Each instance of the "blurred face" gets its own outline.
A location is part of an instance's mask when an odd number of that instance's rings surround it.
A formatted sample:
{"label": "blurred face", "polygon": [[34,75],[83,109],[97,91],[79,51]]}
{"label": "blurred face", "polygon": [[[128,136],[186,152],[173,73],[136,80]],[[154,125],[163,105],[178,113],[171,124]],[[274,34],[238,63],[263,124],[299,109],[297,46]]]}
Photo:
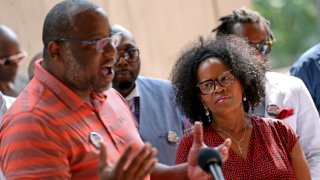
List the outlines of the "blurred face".
{"label": "blurred face", "polygon": [[234,34],[246,37],[249,42],[253,47],[257,49],[257,54],[262,56],[261,60],[267,61],[267,54],[269,53],[267,48],[269,47],[271,51],[271,45],[272,45],[270,41],[268,41],[268,35],[266,31],[265,25],[263,23],[259,22],[260,23],[247,23],[243,24],[239,23],[234,26],[233,30]]}
{"label": "blurred face", "polygon": [[130,34],[123,32],[121,42],[117,49],[118,51],[118,57],[117,62],[115,66],[115,77],[113,81],[113,87],[121,92],[122,91],[127,89],[131,91],[134,88],[136,79],[139,74],[140,68],[140,64],[139,51],[131,34]]}
{"label": "blurred face", "polygon": [[232,71],[226,66],[218,59],[214,58],[209,58],[202,62],[199,67],[197,77],[198,83],[198,87],[202,93],[200,93],[200,98],[202,102],[206,107],[210,109],[212,115],[220,115],[228,113],[240,108],[242,111],[243,109],[242,100],[242,96],[243,92],[242,87],[239,81],[233,76]]}
{"label": "blurred face", "polygon": [[9,37],[5,37],[0,39],[1,46],[0,49],[0,58],[2,62],[0,64],[0,81],[2,81],[9,82],[9,81],[13,82],[15,79],[17,73],[18,67],[18,62],[23,59],[26,55],[20,54],[23,52],[19,44],[16,39],[13,39]]}
{"label": "blurred face", "polygon": [[[93,91],[100,92],[109,88],[114,75],[113,67],[115,63],[114,56],[116,53],[116,49],[109,43],[104,47],[102,52],[98,52],[96,44],[88,44],[77,42],[67,42],[61,44],[63,49],[62,56],[65,62],[65,67],[63,81],[69,86],[79,91]],[[68,38],[79,39],[87,41],[93,41],[102,39],[111,36],[111,32],[107,16],[102,9],[97,9],[84,12],[77,15],[74,20],[74,28],[71,37],[65,37]]]}

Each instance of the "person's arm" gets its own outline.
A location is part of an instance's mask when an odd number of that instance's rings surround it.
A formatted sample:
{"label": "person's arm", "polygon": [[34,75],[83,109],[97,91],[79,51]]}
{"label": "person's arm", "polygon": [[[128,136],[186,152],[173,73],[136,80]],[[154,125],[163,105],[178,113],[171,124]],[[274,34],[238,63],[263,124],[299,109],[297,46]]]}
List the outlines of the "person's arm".
{"label": "person's arm", "polygon": [[[107,159],[106,150],[102,143],[101,146],[100,159],[99,166],[99,175],[101,180],[126,179],[141,179],[145,177],[149,174],[151,174],[151,179],[156,180],[180,180],[178,179],[184,180],[189,178],[192,179],[199,179],[200,177],[206,179],[211,176],[202,171],[198,164],[198,154],[205,146],[203,142],[202,125],[199,123],[195,123],[194,138],[193,143],[188,159],[188,163],[172,166],[168,166],[157,163],[155,156],[154,149],[150,145],[146,145],[134,156],[132,161],[128,163],[128,157],[131,150],[130,144],[115,166],[113,166],[107,163]],[[224,162],[228,157],[228,152],[232,143],[228,138],[223,144],[217,147],[222,155]]]}
{"label": "person's arm", "polygon": [[[318,55],[315,60],[310,60],[305,62],[301,64],[292,66],[290,70],[290,75],[293,76],[297,77],[302,80],[310,94],[313,100],[319,114],[320,114],[320,81],[318,78],[320,75],[320,67],[318,62],[320,62]],[[298,61],[304,61],[299,59]]]}
{"label": "person's arm", "polygon": [[320,126],[320,120],[319,115],[314,104],[310,95],[304,84],[299,79],[300,87],[298,90],[297,96],[299,105],[298,104],[299,109],[296,110],[297,116],[296,132],[299,136],[299,141],[301,146],[303,150],[308,163],[311,172],[312,178],[316,179],[320,179],[320,130],[319,132]]}
{"label": "person's arm", "polygon": [[151,173],[155,167],[157,163],[157,158],[155,158],[157,153],[156,149],[151,146],[151,144],[147,143],[142,147],[136,155],[135,155],[130,163],[128,163],[130,154],[131,154],[133,144],[130,144],[126,149],[120,158],[116,165],[110,165],[107,161],[107,151],[105,146],[100,142],[100,149],[99,172],[99,178],[102,180],[114,180],[123,179],[138,180],[143,179]]}
{"label": "person's arm", "polygon": [[297,143],[295,144],[291,153],[291,156],[294,172],[297,180],[306,180],[310,179],[311,180],[311,177],[308,165],[302,149],[299,142],[297,140]]}
{"label": "person's arm", "polygon": [[[202,125],[198,122],[196,122],[194,126],[194,134],[193,143],[188,156],[188,163],[180,164],[181,165],[171,166],[157,165],[155,169],[152,173],[151,175],[152,179],[159,180],[163,179],[168,180],[184,180],[189,178],[190,179],[206,179],[210,178],[209,174],[205,173],[200,167],[198,164],[198,155],[201,150],[206,147],[206,146],[203,141],[203,132]],[[225,142],[218,147],[217,148],[220,152],[223,158],[223,162],[227,160],[228,156],[228,154],[231,144],[231,140],[226,138]]]}
{"label": "person's arm", "polygon": [[158,163],[154,171],[152,172],[151,177],[152,180],[172,180],[180,180],[178,179],[184,180],[188,179],[188,167],[187,163],[182,164],[173,166],[169,166]]}

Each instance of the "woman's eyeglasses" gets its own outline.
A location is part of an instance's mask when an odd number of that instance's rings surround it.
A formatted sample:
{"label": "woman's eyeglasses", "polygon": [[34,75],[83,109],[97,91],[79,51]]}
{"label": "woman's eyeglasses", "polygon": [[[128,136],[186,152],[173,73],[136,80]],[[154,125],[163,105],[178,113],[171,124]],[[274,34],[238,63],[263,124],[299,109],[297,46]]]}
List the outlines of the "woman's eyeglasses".
{"label": "woman's eyeglasses", "polygon": [[7,57],[0,58],[0,65],[4,65],[9,64],[19,63],[22,60],[27,56],[27,54],[24,50],[23,52],[21,52],[17,54],[12,55]]}
{"label": "woman's eyeglasses", "polygon": [[118,51],[118,52],[115,58],[117,63],[118,62],[119,62],[121,57],[123,57],[126,61],[130,63],[137,62],[139,58],[139,49],[137,48],[129,48],[128,50],[124,51]]}
{"label": "woman's eyeglasses", "polygon": [[61,38],[54,41],[58,43],[69,42],[73,42],[87,44],[91,45],[95,45],[96,47],[96,51],[99,53],[103,53],[105,50],[107,46],[107,45],[111,44],[114,48],[118,47],[121,41],[121,32],[113,34],[109,37],[103,38],[104,39],[94,40],[85,40],[73,38]]}
{"label": "woman's eyeglasses", "polygon": [[217,82],[220,86],[225,87],[229,86],[235,82],[235,76],[231,73],[232,71],[231,69],[220,74],[217,79],[213,80],[211,79],[198,83],[197,87],[198,87],[201,93],[201,94],[205,95],[210,94],[216,90],[217,84]]}

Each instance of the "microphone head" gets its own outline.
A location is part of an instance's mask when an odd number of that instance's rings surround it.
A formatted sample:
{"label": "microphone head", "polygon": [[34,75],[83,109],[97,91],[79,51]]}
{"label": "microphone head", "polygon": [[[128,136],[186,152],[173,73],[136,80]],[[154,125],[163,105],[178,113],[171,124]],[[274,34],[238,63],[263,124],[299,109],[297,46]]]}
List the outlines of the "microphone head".
{"label": "microphone head", "polygon": [[200,166],[204,171],[209,172],[209,165],[214,164],[218,164],[220,167],[222,164],[222,157],[218,150],[217,150],[213,148],[205,148],[201,150],[198,157],[198,162]]}

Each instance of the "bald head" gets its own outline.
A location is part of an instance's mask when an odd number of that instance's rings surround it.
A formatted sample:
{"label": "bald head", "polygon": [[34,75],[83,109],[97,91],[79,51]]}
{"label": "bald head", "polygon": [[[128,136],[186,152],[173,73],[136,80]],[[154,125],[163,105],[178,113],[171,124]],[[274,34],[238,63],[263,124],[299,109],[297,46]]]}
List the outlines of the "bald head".
{"label": "bald head", "polygon": [[134,37],[133,36],[131,32],[122,26],[117,24],[114,25],[113,24],[111,28],[112,30],[113,35],[115,33],[121,33],[122,36],[131,41],[134,43],[135,43]]}
{"label": "bald head", "polygon": [[19,53],[21,50],[17,35],[15,34],[13,30],[12,30],[8,27],[2,24],[0,24],[0,58],[9,56],[15,54]]}
{"label": "bald head", "polygon": [[[4,25],[0,24],[0,57],[1,61],[0,66],[0,82],[3,83],[2,86],[8,86],[9,82],[14,82],[17,73],[18,67],[18,62],[24,58],[25,56],[21,47],[17,36],[10,28]],[[4,94],[12,96],[16,96],[18,94],[10,89],[1,89],[1,90]]]}
{"label": "bald head", "polygon": [[44,22],[43,29],[42,39],[44,46],[44,59],[46,59],[47,55],[47,47],[49,43],[49,42],[54,41],[60,38],[69,38],[74,32],[75,29],[74,24],[74,20],[77,15],[83,12],[93,10],[100,8],[99,6],[87,0],[76,0],[78,1],[70,0],[64,0],[53,7],[49,12],[46,17]]}
{"label": "bald head", "polygon": [[2,39],[4,37],[12,38],[13,39],[17,39],[17,35],[15,34],[13,30],[12,30],[8,27],[2,24],[0,24],[0,38]]}

